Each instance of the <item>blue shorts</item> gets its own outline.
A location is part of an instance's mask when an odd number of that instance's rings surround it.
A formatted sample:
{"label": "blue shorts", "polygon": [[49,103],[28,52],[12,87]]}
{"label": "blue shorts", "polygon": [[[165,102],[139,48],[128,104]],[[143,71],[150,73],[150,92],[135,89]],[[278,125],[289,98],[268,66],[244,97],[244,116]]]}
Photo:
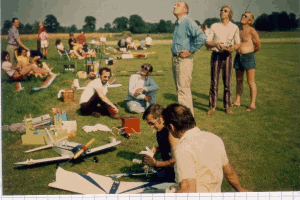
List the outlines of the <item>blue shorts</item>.
{"label": "blue shorts", "polygon": [[252,51],[251,53],[243,54],[236,54],[236,56],[234,62],[234,68],[238,70],[244,70],[255,69],[256,67],[256,62],[254,57],[254,53]]}

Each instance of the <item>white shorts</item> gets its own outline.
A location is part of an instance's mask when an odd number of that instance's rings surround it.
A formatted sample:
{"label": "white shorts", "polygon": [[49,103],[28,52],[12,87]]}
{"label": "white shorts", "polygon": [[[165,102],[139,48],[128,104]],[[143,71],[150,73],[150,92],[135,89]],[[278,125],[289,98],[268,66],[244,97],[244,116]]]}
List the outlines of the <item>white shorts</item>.
{"label": "white shorts", "polygon": [[42,41],[41,42],[41,48],[47,48],[48,46],[48,41],[46,40]]}

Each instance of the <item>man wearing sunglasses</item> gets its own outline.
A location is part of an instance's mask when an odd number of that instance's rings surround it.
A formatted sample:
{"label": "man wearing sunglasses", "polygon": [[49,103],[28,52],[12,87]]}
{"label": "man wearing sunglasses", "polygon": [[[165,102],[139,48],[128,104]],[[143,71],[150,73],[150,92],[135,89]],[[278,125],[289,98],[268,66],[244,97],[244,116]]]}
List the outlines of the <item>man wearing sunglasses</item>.
{"label": "man wearing sunglasses", "polygon": [[141,66],[141,70],[136,74],[131,75],[130,79],[129,80],[129,85],[128,94],[126,98],[125,99],[127,106],[128,111],[132,113],[143,113],[149,105],[154,104],[155,102],[155,94],[159,89],[159,87],[152,78],[149,77],[149,76],[153,70],[153,68],[150,64],[146,63]]}
{"label": "man wearing sunglasses", "polygon": [[172,104],[162,111],[162,116],[165,126],[174,137],[179,139],[179,140],[175,148],[174,156],[176,161],[174,166],[177,184],[178,182],[176,193],[215,193],[220,192],[224,174],[229,183],[236,191],[243,192],[249,191],[241,186],[238,177],[233,168],[230,164],[227,156],[224,144],[221,138],[214,134],[205,131],[201,131],[196,125],[195,119],[189,109],[185,106],[177,104]]}
{"label": "man wearing sunglasses", "polygon": [[[111,71],[108,67],[104,67],[99,70],[99,74],[97,78],[89,83],[84,90],[81,96],[80,103],[80,110],[82,115],[91,115],[97,118],[101,117],[101,115],[108,115],[114,118],[117,118],[118,109],[106,96],[106,95],[108,91],[108,80],[110,79],[111,75]],[[97,105],[100,104],[100,106]]]}
{"label": "man wearing sunglasses", "polygon": [[222,68],[222,77],[224,85],[223,103],[225,111],[228,115],[233,113],[231,109],[232,105],[231,77],[233,67],[232,52],[238,49],[240,45],[240,39],[238,26],[232,23],[231,21],[233,14],[232,10],[229,6],[225,5],[220,9],[220,14],[221,22],[215,23],[211,26],[210,33],[207,38],[206,45],[207,47],[212,49],[211,62],[211,81],[209,99],[209,110],[206,114],[210,115],[214,114],[216,106],[217,106],[218,94],[219,76]]}
{"label": "man wearing sunglasses", "polygon": [[191,111],[194,115],[193,106],[191,88],[192,75],[193,67],[193,54],[198,50],[205,44],[206,37],[202,30],[198,26],[195,21],[191,19],[188,15],[189,11],[189,7],[187,3],[183,1],[178,1],[174,6],[173,14],[175,15],[177,19],[175,23],[175,27],[172,42],[172,46],[171,50],[173,56],[172,61],[173,75],[178,96],[178,101],[179,103],[187,106]]}
{"label": "man wearing sunglasses", "polygon": [[156,134],[158,146],[153,148],[152,150],[154,154],[161,153],[161,157],[162,161],[159,161],[152,157],[145,155],[144,158],[144,164],[153,167],[159,168],[158,173],[154,177],[154,181],[161,182],[174,182],[175,177],[174,168],[173,166],[175,162],[174,155],[174,148],[177,143],[178,139],[174,138],[164,126],[163,119],[161,114],[164,109],[161,105],[157,104],[151,104],[146,110],[143,115],[143,120],[146,120],[149,126],[157,131]]}

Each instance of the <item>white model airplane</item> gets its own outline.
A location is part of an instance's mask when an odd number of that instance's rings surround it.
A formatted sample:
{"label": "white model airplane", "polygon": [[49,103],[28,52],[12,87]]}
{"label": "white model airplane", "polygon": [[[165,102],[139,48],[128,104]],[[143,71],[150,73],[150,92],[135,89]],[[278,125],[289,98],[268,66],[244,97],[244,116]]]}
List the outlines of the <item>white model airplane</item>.
{"label": "white model airplane", "polygon": [[[106,149],[110,148],[117,145],[121,143],[121,141],[114,141],[107,144],[94,148],[90,149],[86,148],[94,142],[94,138],[89,141],[86,145],[84,145],[66,140],[68,138],[74,137],[74,134],[72,135],[67,136],[58,140],[54,142],[52,138],[47,129],[46,129],[48,137],[49,137],[49,144],[44,146],[35,148],[24,152],[27,153],[49,148],[53,148],[57,153],[61,155],[62,156],[56,157],[40,159],[33,160],[35,159],[31,159],[21,162],[14,163],[17,165],[31,165],[50,162],[55,161],[59,161],[76,159],[81,156],[83,157],[90,154]],[[97,159],[93,160],[97,162]]]}

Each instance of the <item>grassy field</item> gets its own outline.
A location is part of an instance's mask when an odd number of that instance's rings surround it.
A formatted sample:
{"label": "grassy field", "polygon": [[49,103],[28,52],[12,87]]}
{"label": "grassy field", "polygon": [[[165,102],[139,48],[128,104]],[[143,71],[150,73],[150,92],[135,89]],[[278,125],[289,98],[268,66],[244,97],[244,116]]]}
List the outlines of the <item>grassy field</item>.
{"label": "grassy field", "polygon": [[[200,129],[214,133],[223,139],[230,162],[235,169],[243,186],[254,191],[295,191],[300,190],[299,170],[300,162],[300,141],[299,137],[300,127],[300,108],[299,104],[300,92],[299,88],[300,84],[299,51],[300,43],[274,43],[262,43],[262,50],[256,54],[257,63],[256,82],[258,87],[257,110],[249,113],[245,111],[250,101],[249,88],[245,79],[241,107],[233,109],[234,115],[228,115],[223,111],[222,102],[223,88],[221,80],[217,110],[215,115],[207,116],[210,79],[210,52],[203,47],[194,57],[194,67],[192,87],[196,122]],[[88,142],[92,138],[96,138],[91,148],[109,142],[110,134],[105,132],[84,133],[82,126],[101,123],[111,127],[117,127],[121,125],[121,121],[103,117],[99,119],[79,115],[79,100],[82,90],[76,91],[74,103],[65,103],[57,99],[57,93],[62,88],[71,87],[70,83],[61,83],[65,80],[72,80],[76,78],[73,72],[63,73],[63,64],[68,62],[61,59],[54,47],[54,41],[52,39],[47,62],[54,68],[54,72],[61,73],[49,88],[36,92],[31,92],[29,88],[42,85],[42,81],[33,79],[21,83],[25,90],[16,93],[16,84],[9,81],[3,73],[1,86],[2,96],[2,125],[21,122],[25,115],[31,114],[35,117],[52,112],[51,107],[59,107],[67,112],[69,120],[76,120],[78,125],[77,136],[70,140],[82,143]],[[20,134],[9,132],[2,130],[2,153],[3,195],[60,194],[70,194],[63,191],[50,188],[47,185],[55,179],[55,164],[16,170],[13,163],[31,158],[35,159],[58,156],[53,150],[45,150],[28,154],[22,152],[36,146],[22,146]],[[157,94],[157,102],[165,106],[177,100],[171,69],[171,58],[170,45],[156,45],[146,51],[157,53],[149,55],[147,59],[119,60],[115,62],[114,76],[123,87],[109,89],[108,97],[119,106],[121,115],[130,115],[142,118],[140,114],[136,115],[127,113],[123,101],[127,93],[129,75],[139,70],[141,64],[147,62],[153,65],[155,70],[164,70],[164,73],[153,72],[153,78],[160,85],[160,90]],[[119,135],[117,139],[123,141],[121,146],[96,154],[100,163],[94,163],[88,160],[82,160],[64,165],[64,169],[84,174],[91,172],[103,175],[115,173],[122,173],[141,169],[141,165],[133,165],[132,158],[142,158],[137,154],[146,146],[156,145],[156,136],[145,122],[141,121],[142,133],[133,135],[131,141]],[[225,179],[221,190],[225,192],[234,191]],[[36,42],[33,40],[24,40],[24,44],[35,50]],[[77,70],[85,70],[84,61],[77,61]],[[232,83],[233,95],[235,95],[236,78],[234,73]],[[127,178],[121,180],[138,181],[146,181],[141,178]],[[84,86],[90,81],[80,79],[80,85]],[[2,41],[2,50],[6,49],[6,41]],[[119,72],[124,70],[134,71],[126,74]],[[68,41],[63,40],[65,47]],[[272,38],[271,36],[263,35],[267,38]]]}

